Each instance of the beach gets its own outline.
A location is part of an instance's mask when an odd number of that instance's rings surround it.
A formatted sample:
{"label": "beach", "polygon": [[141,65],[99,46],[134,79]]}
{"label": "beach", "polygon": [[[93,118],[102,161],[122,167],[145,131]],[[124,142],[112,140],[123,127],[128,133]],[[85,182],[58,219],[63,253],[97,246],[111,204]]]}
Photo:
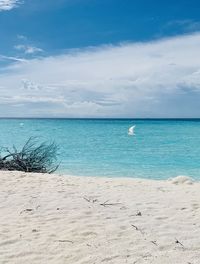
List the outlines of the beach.
{"label": "beach", "polygon": [[153,180],[122,178],[81,177],[62,175],[37,174],[20,172],[6,172],[0,171],[0,178],[0,263],[4,264],[9,263],[21,264],[25,263],[36,264],[42,263],[55,264],[97,264],[101,263],[126,264],[152,263],[157,264],[196,264],[200,262],[200,184],[184,177],[176,178],[172,180]]}

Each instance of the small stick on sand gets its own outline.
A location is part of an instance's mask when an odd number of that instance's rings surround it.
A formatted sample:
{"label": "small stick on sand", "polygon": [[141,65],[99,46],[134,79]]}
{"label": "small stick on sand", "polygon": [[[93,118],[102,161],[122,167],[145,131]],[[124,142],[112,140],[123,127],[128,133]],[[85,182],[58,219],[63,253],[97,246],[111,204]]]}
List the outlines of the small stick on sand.
{"label": "small stick on sand", "polygon": [[87,202],[92,203],[90,202],[94,203],[98,201],[97,199],[90,199],[86,197],[83,197],[83,200],[84,198]]}
{"label": "small stick on sand", "polygon": [[130,225],[133,227],[138,231],[139,231],[138,227],[134,225]]}
{"label": "small stick on sand", "polygon": [[176,239],[175,243],[178,244],[179,244],[183,247],[185,246],[177,239]]}
{"label": "small stick on sand", "polygon": [[120,204],[121,203],[108,203],[109,200],[105,201],[105,202],[100,204],[100,205],[105,207],[108,206],[112,206]]}
{"label": "small stick on sand", "polygon": [[85,197],[82,198],[84,199],[88,202],[91,202],[90,199],[89,199]]}
{"label": "small stick on sand", "polygon": [[139,233],[144,234],[143,231],[136,226],[132,224],[131,226],[135,228],[135,230],[141,232]]}
{"label": "small stick on sand", "polygon": [[73,244],[74,242],[70,240],[56,240],[59,242],[68,242]]}
{"label": "small stick on sand", "polygon": [[19,213],[22,214],[24,212],[30,212],[34,210],[29,208],[24,210],[23,210]]}

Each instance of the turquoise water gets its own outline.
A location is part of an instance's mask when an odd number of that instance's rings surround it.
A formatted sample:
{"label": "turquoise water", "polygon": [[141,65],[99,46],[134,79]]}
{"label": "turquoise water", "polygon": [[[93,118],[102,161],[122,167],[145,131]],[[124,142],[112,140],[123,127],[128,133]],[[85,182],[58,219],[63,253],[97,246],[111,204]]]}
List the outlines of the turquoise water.
{"label": "turquoise water", "polygon": [[[122,177],[136,177],[156,179],[164,179],[180,175],[187,175],[200,180],[200,120],[117,120],[59,119],[0,119],[0,145],[8,147],[14,144],[18,147],[23,145],[26,140],[31,136],[36,136],[41,141],[54,140],[59,147],[59,152],[58,159],[61,163],[58,171],[75,175]],[[127,132],[130,125],[136,125],[135,136],[128,136]]]}

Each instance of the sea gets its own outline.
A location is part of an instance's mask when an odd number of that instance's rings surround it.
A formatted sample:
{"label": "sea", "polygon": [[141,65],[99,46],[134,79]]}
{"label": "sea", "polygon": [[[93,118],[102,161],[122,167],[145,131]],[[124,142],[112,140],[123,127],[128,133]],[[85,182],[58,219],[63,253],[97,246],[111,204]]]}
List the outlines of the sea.
{"label": "sea", "polygon": [[[0,119],[0,146],[11,148],[14,144],[19,150],[30,137],[36,137],[38,142],[55,142],[58,146],[57,161],[60,165],[57,173],[81,176],[118,177],[144,178],[153,179],[167,179],[181,175],[185,175],[200,180],[200,119]],[[135,135],[128,135],[128,129],[135,124]]]}

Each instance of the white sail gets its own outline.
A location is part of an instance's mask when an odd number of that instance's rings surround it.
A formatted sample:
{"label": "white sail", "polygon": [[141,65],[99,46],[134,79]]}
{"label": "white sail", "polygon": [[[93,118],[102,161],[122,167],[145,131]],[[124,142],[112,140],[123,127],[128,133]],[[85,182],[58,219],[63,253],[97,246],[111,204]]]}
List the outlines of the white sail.
{"label": "white sail", "polygon": [[134,132],[135,126],[136,125],[132,126],[128,129],[128,135],[134,135]]}

